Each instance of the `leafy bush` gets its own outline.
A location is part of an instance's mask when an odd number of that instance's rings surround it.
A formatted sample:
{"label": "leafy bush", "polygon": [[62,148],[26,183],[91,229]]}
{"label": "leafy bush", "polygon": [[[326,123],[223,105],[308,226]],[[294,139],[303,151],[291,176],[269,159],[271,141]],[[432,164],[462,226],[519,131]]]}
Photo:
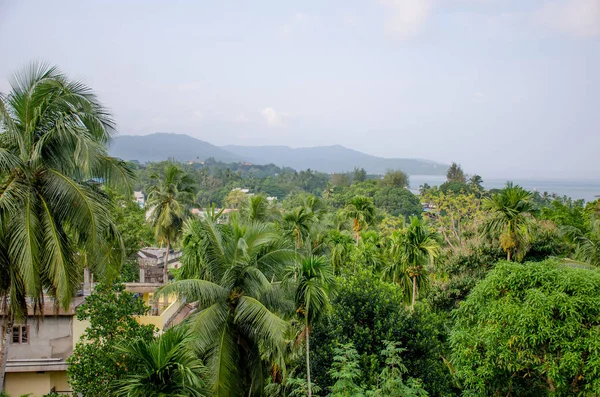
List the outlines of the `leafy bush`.
{"label": "leafy bush", "polygon": [[452,361],[458,378],[463,384],[466,396],[508,395],[535,396],[553,395],[560,396],[583,395],[597,395],[600,391],[600,380],[597,370],[600,366],[600,271],[566,267],[551,261],[522,263],[501,262],[478,284],[456,312],[456,323],[451,333]]}
{"label": "leafy bush", "polygon": [[449,395],[453,392],[451,376],[441,358],[445,354],[444,345],[446,338],[445,328],[439,317],[427,310],[425,306],[418,306],[412,315],[404,306],[402,292],[397,286],[383,282],[373,276],[370,272],[362,270],[358,274],[339,279],[338,293],[332,302],[333,310],[331,315],[314,328],[312,342],[312,371],[315,375],[313,381],[323,388],[334,383],[328,371],[331,367],[335,356],[334,350],[340,344],[352,342],[358,353],[361,374],[357,383],[368,389],[375,389],[380,375],[385,366],[385,358],[379,353],[387,347],[387,341],[398,341],[406,350],[403,355],[407,369],[407,376],[422,379],[426,389],[432,395]]}

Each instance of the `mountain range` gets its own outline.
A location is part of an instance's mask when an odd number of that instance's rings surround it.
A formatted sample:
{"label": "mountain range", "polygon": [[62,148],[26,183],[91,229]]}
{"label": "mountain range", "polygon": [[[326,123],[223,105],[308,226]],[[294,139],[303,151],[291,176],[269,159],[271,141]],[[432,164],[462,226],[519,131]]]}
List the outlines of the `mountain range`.
{"label": "mountain range", "polygon": [[311,169],[328,173],[352,171],[356,167],[362,167],[370,174],[382,174],[391,169],[399,169],[409,174],[416,175],[444,175],[449,165],[422,159],[400,158],[386,158],[374,156],[338,145],[300,148],[293,148],[286,146],[249,146],[229,145],[220,147],[184,134],[156,133],[143,136],[122,135],[115,138],[109,149],[110,155],[129,161],[136,160],[141,163],[162,161],[169,159],[175,159],[181,161],[202,161],[210,157],[223,162],[248,162],[254,164],[274,164],[281,167],[287,166],[299,170]]}

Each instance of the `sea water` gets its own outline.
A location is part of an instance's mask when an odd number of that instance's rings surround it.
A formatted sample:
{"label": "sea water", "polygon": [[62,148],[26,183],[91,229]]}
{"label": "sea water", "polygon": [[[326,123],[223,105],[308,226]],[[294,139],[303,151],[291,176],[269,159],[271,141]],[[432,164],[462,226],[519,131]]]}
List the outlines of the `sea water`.
{"label": "sea water", "polygon": [[[496,178],[484,179],[483,185],[486,189],[503,188],[508,180],[530,191],[536,191],[542,194],[546,192],[550,195],[553,193],[561,197],[565,195],[574,199],[583,199],[586,201],[593,201],[599,198],[600,194],[600,180],[554,179],[500,179]],[[418,175],[410,175],[410,188],[414,193],[418,192],[420,186],[426,183],[432,186],[438,186],[446,181],[446,176]]]}

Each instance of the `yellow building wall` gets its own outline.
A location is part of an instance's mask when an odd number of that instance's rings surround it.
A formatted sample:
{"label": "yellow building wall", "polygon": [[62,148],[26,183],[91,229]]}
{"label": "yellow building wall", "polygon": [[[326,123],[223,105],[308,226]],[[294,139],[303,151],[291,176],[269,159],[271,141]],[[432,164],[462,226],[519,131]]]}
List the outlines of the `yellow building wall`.
{"label": "yellow building wall", "polygon": [[80,339],[83,334],[88,327],[89,327],[90,323],[88,320],[81,321],[79,320],[75,317],[73,317],[73,348],[74,350],[76,344]]}
{"label": "yellow building wall", "polygon": [[59,371],[55,372],[46,372],[40,373],[32,372],[6,373],[5,382],[5,392],[12,397],[17,397],[28,394],[32,397],[40,397],[50,392],[53,387],[58,391],[66,392],[71,390],[70,386],[68,385],[66,371]]}
{"label": "yellow building wall", "polygon": [[56,391],[60,393],[61,392],[67,392],[72,390],[68,382],[68,377],[66,371],[62,371],[58,372],[50,372],[52,386],[55,387]]}

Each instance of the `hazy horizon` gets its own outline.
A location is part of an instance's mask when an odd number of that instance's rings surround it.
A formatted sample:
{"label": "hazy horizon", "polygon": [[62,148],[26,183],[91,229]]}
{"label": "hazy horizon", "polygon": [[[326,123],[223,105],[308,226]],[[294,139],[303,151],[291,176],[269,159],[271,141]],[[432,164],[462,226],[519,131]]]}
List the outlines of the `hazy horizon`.
{"label": "hazy horizon", "polygon": [[61,1],[53,2],[0,0],[0,51],[5,55],[0,66],[0,92],[8,92],[11,74],[33,60],[43,60],[91,86],[114,115],[122,135],[145,135],[161,131],[187,134],[216,145],[286,145],[292,147],[339,145],[380,157],[420,158],[444,163],[459,162],[467,172],[494,178],[598,178],[600,135],[600,75],[600,0],[515,1],[511,0],[369,0],[318,2],[257,2],[237,4],[143,1]]}

